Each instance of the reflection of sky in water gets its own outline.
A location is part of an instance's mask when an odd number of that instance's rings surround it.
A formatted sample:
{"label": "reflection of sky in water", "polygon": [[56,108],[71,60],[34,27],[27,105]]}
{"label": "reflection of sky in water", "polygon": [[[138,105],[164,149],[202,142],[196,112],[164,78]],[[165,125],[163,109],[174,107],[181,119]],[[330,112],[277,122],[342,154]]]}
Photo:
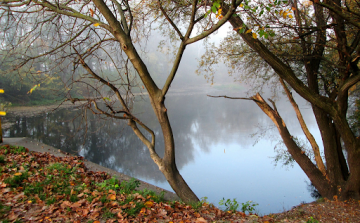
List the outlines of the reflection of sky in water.
{"label": "reflection of sky in water", "polygon": [[[236,132],[227,132],[227,137],[224,137],[215,143],[209,142],[210,145],[206,153],[197,142],[197,138],[191,137],[194,147],[194,161],[186,164],[180,171],[183,177],[199,198],[208,197],[208,201],[216,205],[222,198],[229,199],[235,198],[240,203],[251,200],[258,203],[257,208],[261,214],[276,213],[290,208],[303,202],[309,202],[313,201],[307,188],[309,181],[307,177],[298,165],[295,162],[293,167],[283,167],[281,163],[275,166],[273,157],[275,156],[274,147],[278,139],[278,133],[276,129],[269,130],[271,136],[261,138],[255,145],[253,145],[256,138],[250,136],[254,130],[253,126],[247,128],[236,129]],[[277,102],[278,108],[284,119],[291,133],[301,139],[306,138],[298,134],[302,133],[296,118],[290,105],[285,103]],[[311,128],[316,123],[313,117],[310,113],[311,109],[303,103],[300,107],[310,130],[319,143],[321,149],[322,143],[320,139],[320,135],[317,129]],[[272,125],[269,118],[262,112],[263,117],[259,119],[260,126],[265,123],[266,128]],[[173,189],[165,182],[162,183],[149,180],[147,181],[169,190]],[[193,122],[191,126],[191,133],[201,132],[198,122]],[[218,133],[224,131],[224,129],[213,129]],[[265,121],[261,120],[265,117]]]}
{"label": "reflection of sky in water", "polygon": [[[301,169],[296,164],[288,169],[279,165],[275,167],[273,161],[275,145],[279,139],[279,134],[270,119],[251,101],[239,101],[209,98],[202,94],[189,97],[179,96],[169,96],[167,102],[171,124],[174,131],[177,164],[180,172],[189,185],[199,197],[208,197],[208,201],[216,205],[222,198],[231,199],[235,198],[240,203],[251,200],[260,204],[258,208],[261,214],[278,212],[296,205],[303,201],[307,202],[312,201],[307,186],[308,179]],[[59,121],[72,118],[72,111],[60,111],[40,117],[33,117],[18,121],[11,131],[6,131],[6,136],[30,136],[55,147],[68,151],[77,151],[87,159],[166,189],[171,190],[164,177],[149,156],[148,151],[141,142],[126,125],[116,124],[112,121],[104,125],[102,121],[89,119],[87,137],[84,145],[81,137],[70,137],[73,131],[79,123]],[[278,100],[277,106],[291,133],[296,136],[302,133],[291,106],[286,100]],[[156,150],[162,155],[163,148],[160,130],[156,120],[148,105],[143,103],[138,110],[142,120],[154,130],[157,136]],[[310,130],[315,127],[315,122],[310,110],[302,101],[299,105]],[[262,136],[257,144],[253,145],[258,138],[250,135],[259,131],[259,127],[263,128]],[[317,131],[315,138],[320,139]],[[318,141],[320,148],[322,143]]]}
{"label": "reflection of sky in water", "polygon": [[[251,200],[260,204],[256,207],[260,214],[277,213],[286,210],[303,202],[310,202],[314,200],[307,189],[308,178],[297,164],[290,168],[282,167],[280,163],[275,168],[273,159],[274,153],[274,144],[267,140],[262,140],[253,147],[242,148],[237,142],[220,143],[211,146],[209,153],[205,153],[200,149],[198,145],[195,145],[195,161],[187,164],[180,171],[186,181],[199,198],[207,197],[209,202],[217,205],[222,198],[229,199],[235,198],[240,203]],[[161,183],[148,180],[149,182],[169,190],[173,189],[165,182]]]}

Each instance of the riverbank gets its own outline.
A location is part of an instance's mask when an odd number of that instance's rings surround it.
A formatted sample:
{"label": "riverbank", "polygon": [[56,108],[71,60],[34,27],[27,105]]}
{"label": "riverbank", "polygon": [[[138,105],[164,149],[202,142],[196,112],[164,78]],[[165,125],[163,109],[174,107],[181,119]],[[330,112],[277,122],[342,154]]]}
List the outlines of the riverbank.
{"label": "riverbank", "polygon": [[134,190],[138,184],[135,180],[115,182],[111,180],[111,176],[104,172],[96,171],[98,167],[88,167],[89,163],[80,157],[70,156],[45,145],[24,138],[6,139],[15,144],[25,144],[34,150],[21,146],[16,147],[5,144],[0,145],[0,219],[4,222],[90,222],[94,223],[111,222],[193,222],[197,223],[212,222],[292,222],[296,223],[337,222],[360,222],[360,202],[345,202],[324,200],[300,205],[282,213],[265,216],[259,216],[236,211],[222,211],[211,204],[200,202],[190,205],[177,201],[167,201],[147,190],[141,189]]}
{"label": "riverbank", "polygon": [[[342,204],[340,203],[336,203],[333,205],[335,203],[330,202],[323,202],[325,203],[320,203],[306,204],[298,206],[297,208],[288,212],[280,213],[283,215],[290,216],[294,214],[295,215],[295,219],[301,219],[299,218],[306,219],[305,216],[312,216],[316,218],[317,219],[323,219],[330,218],[330,216],[335,216],[333,215],[335,214],[331,213],[329,217],[326,213],[328,212],[332,212],[336,213],[348,213],[346,211],[346,210],[349,206],[345,203],[343,207],[338,208],[334,208],[331,206],[335,206],[338,204]],[[204,184],[200,186],[205,188],[211,186],[208,184]],[[351,220],[351,213],[355,211],[351,211],[347,214],[349,214]],[[340,220],[336,222],[353,222],[351,221],[340,221]],[[342,219],[337,216],[336,216],[333,219]],[[216,201],[211,201],[215,204],[219,203]],[[313,215],[307,215],[310,213],[314,213],[317,215],[311,214]],[[256,184],[261,184],[261,183],[257,181]],[[276,201],[272,200],[273,205]],[[333,222],[331,221],[323,221],[326,222]],[[352,221],[355,222],[360,222],[360,221]],[[211,196],[210,192],[209,194],[208,192],[209,196]],[[295,205],[299,203],[296,203],[292,205]],[[337,212],[333,210],[338,210],[338,212]],[[277,210],[282,210],[278,208]],[[317,217],[320,216],[319,218]]]}
{"label": "riverbank", "polygon": [[74,107],[75,108],[79,106],[79,105],[80,104],[76,105],[70,102],[65,102],[60,105],[60,104],[45,105],[27,106],[11,106],[7,108],[7,115],[2,117],[2,129],[5,130],[10,128],[14,123],[10,120],[12,116],[13,117],[18,117],[16,116],[25,117],[31,117],[39,115],[43,113],[50,112],[52,112],[58,109]]}
{"label": "riverbank", "polygon": [[[31,151],[39,152],[44,153],[49,153],[57,157],[74,156],[73,154],[65,153],[62,151],[53,147],[29,138],[24,137],[22,138],[4,138],[2,144],[0,142],[0,145],[6,145],[7,144],[17,146],[22,146],[29,149]],[[130,181],[131,177],[113,170],[99,165],[84,159],[84,163],[90,171],[99,172],[105,172],[110,175],[115,177],[121,181]],[[139,180],[140,183],[139,188],[141,190],[146,188],[154,191],[158,193],[163,192],[165,200],[180,200],[175,193],[171,192]]]}
{"label": "riverbank", "polygon": [[[81,157],[66,156],[62,154],[52,155],[47,152],[34,152],[25,147],[2,144],[0,148],[0,219],[4,222],[87,222],[95,223],[110,222],[194,222],[198,223],[213,222],[268,222],[272,218],[267,216],[260,217],[235,211],[223,211],[205,202],[199,202],[190,205],[179,201],[165,201],[162,194],[155,194],[147,188],[143,189],[139,188],[137,180],[116,180],[110,175],[101,171],[94,172],[92,167],[88,167]],[[41,151],[47,151],[56,152],[47,147],[35,143]],[[9,141],[19,144],[22,140]]]}

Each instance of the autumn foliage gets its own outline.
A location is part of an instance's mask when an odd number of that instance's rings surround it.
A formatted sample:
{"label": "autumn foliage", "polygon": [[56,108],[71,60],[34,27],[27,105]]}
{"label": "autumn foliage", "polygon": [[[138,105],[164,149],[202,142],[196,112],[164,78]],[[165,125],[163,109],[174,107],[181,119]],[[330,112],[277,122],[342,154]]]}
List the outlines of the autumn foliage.
{"label": "autumn foliage", "polygon": [[104,172],[96,172],[88,171],[81,157],[56,157],[47,153],[30,152],[27,148],[5,145],[0,147],[0,218],[12,222],[83,222],[202,222],[227,221],[240,222],[247,219],[256,218],[260,222],[266,222],[272,218],[265,217],[249,216],[241,212],[222,211],[211,204],[204,202],[190,205],[177,201],[164,201],[161,196],[149,190],[135,191],[138,184],[136,180],[121,183]]}

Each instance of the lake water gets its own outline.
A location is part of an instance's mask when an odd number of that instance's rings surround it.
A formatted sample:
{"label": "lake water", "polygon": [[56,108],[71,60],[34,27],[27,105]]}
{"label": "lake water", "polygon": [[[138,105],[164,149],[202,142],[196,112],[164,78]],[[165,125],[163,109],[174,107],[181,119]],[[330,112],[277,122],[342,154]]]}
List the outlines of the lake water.
{"label": "lake water", "polygon": [[[223,198],[235,198],[240,203],[251,200],[259,204],[257,208],[259,215],[281,212],[301,203],[313,201],[309,187],[309,180],[296,163],[291,167],[282,167],[281,163],[275,167],[274,159],[275,153],[274,148],[280,138],[276,129],[270,119],[251,101],[216,98],[210,98],[206,96],[207,91],[199,91],[180,94],[170,93],[166,101],[169,116],[174,133],[176,148],[176,163],[181,174],[199,198],[206,197],[208,201],[218,206],[218,202]],[[172,190],[165,178],[151,159],[147,149],[124,122],[102,119],[95,119],[92,114],[86,114],[88,122],[84,122],[82,110],[70,109],[62,109],[54,112],[28,118],[7,116],[16,122],[11,128],[5,131],[4,137],[31,137],[62,150],[78,154],[91,161],[166,189]],[[133,110],[141,120],[153,129],[156,135],[156,149],[159,154],[163,154],[163,147],[160,129],[149,103],[146,99],[140,97],[135,99],[138,105]],[[291,106],[287,100],[281,99],[276,102],[279,110],[292,134],[301,137],[302,133]],[[299,104],[309,128],[317,139],[319,134],[315,129],[316,125],[310,107],[300,100]],[[263,137],[251,136],[255,133]],[[210,89],[214,95],[219,93]],[[232,96],[245,96],[239,94]]]}

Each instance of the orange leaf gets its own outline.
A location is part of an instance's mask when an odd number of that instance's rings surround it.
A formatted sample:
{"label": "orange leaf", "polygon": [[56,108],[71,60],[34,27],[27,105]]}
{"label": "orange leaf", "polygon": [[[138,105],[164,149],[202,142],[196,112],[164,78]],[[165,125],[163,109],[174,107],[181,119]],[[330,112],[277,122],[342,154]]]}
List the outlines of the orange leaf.
{"label": "orange leaf", "polygon": [[149,208],[151,208],[153,206],[153,202],[152,201],[148,201],[144,203],[145,206]]}
{"label": "orange leaf", "polygon": [[94,14],[94,10],[90,8],[89,11],[90,9],[90,14],[92,18]]}
{"label": "orange leaf", "polygon": [[13,174],[16,176],[21,176],[23,174],[20,172]]}
{"label": "orange leaf", "polygon": [[[119,212],[118,211],[117,216],[118,218],[123,219],[124,218],[122,214]],[[94,223],[95,223],[95,222],[94,221]]]}
{"label": "orange leaf", "polygon": [[87,216],[89,212],[89,210],[87,209],[82,209],[82,214],[83,216]]}
{"label": "orange leaf", "polygon": [[116,195],[115,194],[111,194],[110,196],[109,194],[109,199],[112,200],[116,200]]}

